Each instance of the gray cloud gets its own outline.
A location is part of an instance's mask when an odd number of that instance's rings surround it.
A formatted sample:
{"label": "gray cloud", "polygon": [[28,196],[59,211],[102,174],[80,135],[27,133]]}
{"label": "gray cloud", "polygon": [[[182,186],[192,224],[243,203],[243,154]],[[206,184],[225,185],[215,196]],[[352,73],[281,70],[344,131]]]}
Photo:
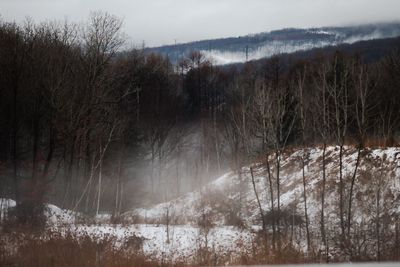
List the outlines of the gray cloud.
{"label": "gray cloud", "polygon": [[62,19],[67,18],[72,21],[84,21],[92,10],[102,10],[116,15],[124,19],[124,30],[134,44],[144,41],[147,45],[171,44],[176,39],[180,42],[203,39],[243,35],[287,27],[302,27],[340,25],[359,23],[398,20],[400,19],[400,1],[396,0],[145,0],[5,0],[0,0],[0,13],[3,19],[21,22],[28,16],[37,21],[48,19]]}

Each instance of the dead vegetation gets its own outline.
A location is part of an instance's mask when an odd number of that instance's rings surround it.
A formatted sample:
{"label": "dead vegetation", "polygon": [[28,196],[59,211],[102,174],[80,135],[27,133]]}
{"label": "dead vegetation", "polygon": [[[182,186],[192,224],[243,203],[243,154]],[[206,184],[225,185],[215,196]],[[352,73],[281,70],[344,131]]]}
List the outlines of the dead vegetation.
{"label": "dead vegetation", "polygon": [[2,233],[0,240],[0,265],[5,267],[10,266],[50,267],[55,266],[59,267],[80,266],[84,267],[99,266],[116,267],[141,266],[145,267],[160,266],[158,262],[150,260],[143,255],[141,248],[143,242],[139,237],[133,236],[127,239],[124,244],[119,244],[114,237],[108,236],[100,240],[95,240],[87,234],[83,233],[75,234],[69,232],[62,234],[48,230],[39,234],[18,232]]}

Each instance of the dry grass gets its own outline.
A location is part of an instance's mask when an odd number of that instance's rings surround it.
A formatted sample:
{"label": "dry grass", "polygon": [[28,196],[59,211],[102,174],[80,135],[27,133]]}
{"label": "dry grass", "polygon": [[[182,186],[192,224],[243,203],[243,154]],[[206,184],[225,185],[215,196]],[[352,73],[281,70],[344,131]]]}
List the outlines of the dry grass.
{"label": "dry grass", "polygon": [[78,237],[69,233],[62,235],[48,231],[39,235],[15,233],[2,234],[0,241],[0,266],[18,266],[41,267],[70,267],[74,266],[85,267],[125,267],[132,266],[145,267],[162,266],[159,262],[149,260],[144,257],[142,253],[133,246],[116,246],[115,240],[111,238],[107,238],[101,241],[95,241],[87,235]]}
{"label": "dry grass", "polygon": [[48,230],[41,234],[30,232],[15,231],[6,233],[1,233],[0,240],[0,266],[5,267],[18,267],[22,266],[37,267],[127,267],[190,266],[235,265],[291,263],[297,263],[304,262],[304,256],[292,246],[284,246],[277,252],[273,252],[270,246],[265,246],[264,241],[260,239],[254,241],[254,246],[252,252],[241,248],[242,253],[233,255],[228,252],[222,254],[218,253],[211,248],[205,248],[200,246],[192,263],[175,263],[152,260],[145,256],[142,252],[141,246],[129,239],[124,244],[116,245],[117,243],[113,237],[109,237],[99,240],[95,240],[88,235],[82,233],[78,236],[71,233],[62,234]]}

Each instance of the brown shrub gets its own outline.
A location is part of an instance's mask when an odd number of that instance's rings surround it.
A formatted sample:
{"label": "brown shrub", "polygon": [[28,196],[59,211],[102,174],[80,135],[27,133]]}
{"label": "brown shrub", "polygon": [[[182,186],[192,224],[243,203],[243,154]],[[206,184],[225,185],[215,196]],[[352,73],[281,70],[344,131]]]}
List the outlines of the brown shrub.
{"label": "brown shrub", "polygon": [[69,234],[63,235],[48,232],[42,237],[26,236],[20,242],[17,249],[12,253],[6,248],[4,238],[0,244],[0,266],[7,266],[51,267],[53,266],[64,267],[76,266],[85,267],[99,266],[110,267],[117,267],[140,266],[146,267],[159,266],[159,262],[150,261],[143,256],[137,249],[118,248],[115,244],[115,240],[110,237],[100,241],[95,241],[87,235],[79,237]]}

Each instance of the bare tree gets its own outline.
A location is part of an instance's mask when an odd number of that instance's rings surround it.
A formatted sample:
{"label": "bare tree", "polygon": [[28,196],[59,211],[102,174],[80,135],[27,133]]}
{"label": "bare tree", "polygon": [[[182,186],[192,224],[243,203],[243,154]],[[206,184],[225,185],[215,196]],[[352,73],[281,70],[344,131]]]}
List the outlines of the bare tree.
{"label": "bare tree", "polygon": [[347,135],[349,120],[349,83],[350,69],[342,55],[335,54],[332,69],[332,77],[331,82],[328,83],[328,91],[333,103],[333,113],[335,124],[335,134],[336,141],[339,147],[339,211],[341,235],[341,241],[343,246],[345,239],[345,220],[344,216],[345,212],[344,205],[344,195],[345,185],[343,177],[343,162],[345,139]]}
{"label": "bare tree", "polygon": [[357,175],[357,171],[360,164],[362,154],[365,144],[365,140],[368,129],[368,120],[370,117],[371,112],[374,107],[370,104],[371,90],[374,85],[372,80],[370,76],[370,72],[367,67],[359,63],[355,63],[352,75],[355,82],[354,88],[355,90],[355,103],[354,107],[355,111],[355,120],[356,118],[358,132],[357,157],[354,170],[351,179],[351,183],[349,193],[347,223],[347,234],[350,239],[351,222],[352,214],[353,197],[354,187]]}
{"label": "bare tree", "polygon": [[[272,108],[271,89],[268,83],[265,78],[261,79],[258,79],[255,84],[255,94],[253,108],[253,119],[257,129],[261,129],[262,147],[262,151],[265,155],[266,169],[267,174],[266,181],[266,187],[269,192],[270,198],[271,213],[272,217],[275,218],[275,207],[274,188],[274,184],[272,178],[270,162],[270,156],[272,148],[272,143],[270,139],[270,133],[271,129],[269,128],[272,115],[274,111]],[[274,250],[276,245],[276,222],[273,218],[272,222],[272,243]]]}
{"label": "bare tree", "polygon": [[300,114],[300,119],[302,150],[301,160],[302,172],[303,190],[304,212],[306,230],[307,244],[307,251],[310,255],[311,245],[308,214],[307,205],[307,195],[305,169],[307,163],[308,153],[306,150],[306,129],[308,122],[307,120],[308,118],[307,114],[309,105],[306,104],[306,100],[308,97],[305,86],[306,86],[307,65],[303,65],[302,68],[297,71],[295,79],[295,83],[297,99],[298,105],[297,104],[298,114]]}
{"label": "bare tree", "polygon": [[274,59],[279,61],[272,61],[273,78],[269,86],[271,93],[270,92],[271,109],[273,112],[270,117],[268,123],[268,127],[270,130],[268,139],[271,140],[274,151],[276,164],[275,169],[276,188],[277,198],[277,214],[276,218],[278,243],[278,250],[280,246],[280,222],[281,206],[280,199],[281,195],[280,178],[282,156],[285,149],[290,135],[291,135],[295,121],[295,115],[291,112],[294,102],[293,95],[289,92],[289,88],[281,84],[280,85],[279,59]]}
{"label": "bare tree", "polygon": [[330,140],[331,129],[330,128],[330,120],[329,97],[327,85],[328,81],[327,76],[329,72],[329,68],[327,62],[323,62],[318,65],[318,70],[315,78],[314,79],[314,84],[317,89],[317,93],[313,100],[311,107],[314,107],[313,114],[321,114],[322,116],[315,115],[315,119],[317,132],[321,139],[323,144],[322,159],[322,178],[321,201],[321,209],[320,222],[321,236],[322,242],[324,245],[326,259],[327,263],[328,261],[329,246],[327,241],[325,215],[325,206],[326,184],[326,154],[327,144]]}
{"label": "bare tree", "polygon": [[262,208],[259,196],[257,191],[256,184],[254,177],[254,174],[253,169],[254,168],[250,167],[251,179],[253,187],[253,190],[255,194],[257,202],[259,208],[260,214],[262,221],[262,228],[265,236],[266,232],[266,225],[264,213]]}

